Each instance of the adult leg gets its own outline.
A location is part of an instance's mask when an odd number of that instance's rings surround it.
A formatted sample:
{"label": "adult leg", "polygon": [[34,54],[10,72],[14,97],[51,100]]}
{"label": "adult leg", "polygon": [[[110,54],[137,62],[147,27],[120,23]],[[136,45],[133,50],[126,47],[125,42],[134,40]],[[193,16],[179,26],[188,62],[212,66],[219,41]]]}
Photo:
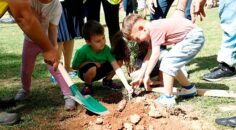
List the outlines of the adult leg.
{"label": "adult leg", "polygon": [[48,69],[53,76],[54,76],[58,83],[60,87],[62,92],[63,92],[65,103],[64,109],[67,110],[71,110],[75,109],[75,101],[73,99],[72,100],[70,96],[72,96],[72,92],[70,90],[68,85],[62,75],[60,71],[54,71],[53,67],[51,65],[47,65]]}
{"label": "adult leg", "polygon": [[[108,28],[109,34],[109,38],[111,43],[111,41],[113,36],[120,30],[119,23],[119,4],[115,5],[110,4],[107,0],[102,0],[102,2],[104,10],[105,16],[105,20]],[[112,44],[111,45],[112,47]]]}
{"label": "adult leg", "polygon": [[20,89],[17,93],[15,97],[15,100],[20,101],[25,100],[29,96],[31,84],[31,79],[32,73],[34,68],[37,55],[40,53],[41,49],[40,50],[39,46],[32,42],[27,40],[24,41],[24,42],[22,54],[22,60],[21,71],[21,75],[22,89]]}
{"label": "adult leg", "polygon": [[23,47],[22,57],[21,74],[22,87],[25,91],[29,92],[30,91],[31,83],[31,79],[32,73],[34,69],[36,59],[38,54],[40,53],[41,49],[40,50],[39,46],[32,42],[25,40]]}
{"label": "adult leg", "polygon": [[236,67],[236,29],[235,31],[236,25],[236,7],[235,9],[236,1],[234,0],[220,0],[220,8],[219,15],[222,29],[224,31],[222,44],[220,50],[218,54],[217,61],[220,62],[224,62],[230,66],[232,67],[232,66]]}
{"label": "adult leg", "polygon": [[168,12],[174,0],[158,0],[156,1],[157,3],[157,8],[155,8],[155,12],[153,15],[151,12],[150,16],[151,18],[149,19],[154,20],[162,18],[166,18]]}
{"label": "adult leg", "polygon": [[65,69],[69,72],[72,71],[70,64],[71,66],[71,61],[74,45],[74,40],[68,40],[70,41],[65,41],[63,45],[64,51],[63,50],[64,58],[64,65]]}
{"label": "adult leg", "polygon": [[191,16],[190,12],[192,0],[188,0],[187,3],[185,11],[185,18],[189,19],[190,20],[191,20]]}
{"label": "adult leg", "polygon": [[91,20],[95,20],[99,22],[100,20],[100,14],[101,0],[87,0],[87,1],[85,5],[87,13],[87,21]]}
{"label": "adult leg", "polygon": [[235,75],[236,77],[236,72],[235,68],[236,64],[236,29],[235,31],[236,25],[236,8],[234,7],[236,3],[236,1],[234,0],[220,0],[219,14],[221,23],[221,26],[224,32],[223,36],[222,43],[221,47],[218,53],[217,60],[219,62],[219,66],[211,71],[210,73],[204,75],[203,78],[204,79],[210,81],[217,81],[225,79],[234,79]]}

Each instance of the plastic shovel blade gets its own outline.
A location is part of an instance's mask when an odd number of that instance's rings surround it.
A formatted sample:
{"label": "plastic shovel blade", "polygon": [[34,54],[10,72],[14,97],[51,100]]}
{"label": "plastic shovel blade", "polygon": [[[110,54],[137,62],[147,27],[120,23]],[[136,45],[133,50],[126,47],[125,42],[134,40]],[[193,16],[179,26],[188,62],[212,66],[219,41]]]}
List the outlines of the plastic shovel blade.
{"label": "plastic shovel blade", "polygon": [[75,84],[71,86],[70,87],[70,88],[74,96],[71,96],[71,98],[77,102],[82,105],[87,109],[92,112],[97,114],[102,115],[109,113],[108,109],[92,97],[89,95],[88,95],[85,97],[79,92]]}
{"label": "plastic shovel blade", "polygon": [[88,103],[94,108],[97,108],[95,109],[100,111],[97,111],[101,114],[99,115],[104,115],[109,114],[109,113],[108,109],[99,102],[92,97],[93,96],[87,95],[86,94],[85,98]]}

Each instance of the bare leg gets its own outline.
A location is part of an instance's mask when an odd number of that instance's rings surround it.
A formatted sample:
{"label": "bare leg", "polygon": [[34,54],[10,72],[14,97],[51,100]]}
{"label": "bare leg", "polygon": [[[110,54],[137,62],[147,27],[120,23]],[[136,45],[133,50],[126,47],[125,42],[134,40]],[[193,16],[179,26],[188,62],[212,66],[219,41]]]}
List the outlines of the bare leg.
{"label": "bare leg", "polygon": [[63,46],[64,42],[60,42],[59,44],[58,42],[58,55],[59,59],[61,59],[62,53],[64,49]]}
{"label": "bare leg", "polygon": [[96,75],[96,69],[98,68],[95,67],[91,67],[84,75],[83,73],[83,77],[86,84],[92,84],[92,81]]}
{"label": "bare leg", "polygon": [[165,94],[167,96],[172,96],[173,95],[173,91],[174,77],[165,73],[164,71],[163,74],[163,80],[164,84]]}
{"label": "bare leg", "polygon": [[159,71],[157,80],[154,80],[151,85],[158,86],[163,86],[163,73],[160,71]]}
{"label": "bare leg", "polygon": [[71,66],[71,61],[73,52],[74,44],[74,40],[68,40],[70,41],[65,41],[63,45],[64,49],[63,53],[64,55],[64,65],[65,69],[69,72],[73,70],[71,68],[70,64]]}
{"label": "bare leg", "polygon": [[180,69],[177,73],[176,78],[182,86],[187,86],[192,85],[190,83],[181,70]]}

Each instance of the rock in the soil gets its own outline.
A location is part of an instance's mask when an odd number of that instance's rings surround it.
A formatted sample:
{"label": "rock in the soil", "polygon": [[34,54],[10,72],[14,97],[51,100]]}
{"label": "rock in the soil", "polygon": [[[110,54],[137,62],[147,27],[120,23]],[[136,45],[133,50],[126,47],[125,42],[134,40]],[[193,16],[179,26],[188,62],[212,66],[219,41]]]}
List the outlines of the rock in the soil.
{"label": "rock in the soil", "polygon": [[88,130],[103,130],[102,125],[92,124],[94,125],[89,126]]}
{"label": "rock in the soil", "polygon": [[145,99],[145,97],[136,97],[135,100],[136,103],[139,103],[144,101]]}
{"label": "rock in the soil", "polygon": [[149,125],[148,128],[148,130],[155,130],[153,125]]}
{"label": "rock in the soil", "polygon": [[149,101],[151,102],[148,102],[150,106],[151,111],[152,110],[156,110],[156,109],[155,105],[153,101]]}
{"label": "rock in the soil", "polygon": [[158,118],[162,117],[162,115],[159,111],[151,109],[148,114],[149,116],[154,118]]}
{"label": "rock in the soil", "polygon": [[135,128],[135,130],[145,130],[145,127],[142,125],[137,125]]}
{"label": "rock in the soil", "polygon": [[134,94],[137,95],[142,94],[140,93],[144,90],[139,89],[135,89]]}
{"label": "rock in the soil", "polygon": [[123,128],[123,122],[121,120],[117,120],[115,123],[115,124],[112,125],[112,128],[115,130],[122,130]]}
{"label": "rock in the soil", "polygon": [[97,118],[95,123],[99,125],[103,124],[103,119],[101,118]]}
{"label": "rock in the soil", "polygon": [[124,123],[124,128],[126,128],[126,130],[133,130],[133,127],[131,123]]}
{"label": "rock in the soil", "polygon": [[118,103],[117,111],[122,112],[124,109],[127,103],[128,102],[124,99],[122,100]]}
{"label": "rock in the soil", "polygon": [[136,124],[140,121],[141,117],[139,115],[135,114],[130,116],[130,121],[134,124]]}
{"label": "rock in the soil", "polygon": [[[105,125],[101,125],[99,126],[103,126],[102,129],[103,130],[108,130],[112,129],[112,125],[111,124],[107,124]],[[95,128],[94,130],[96,130]]]}

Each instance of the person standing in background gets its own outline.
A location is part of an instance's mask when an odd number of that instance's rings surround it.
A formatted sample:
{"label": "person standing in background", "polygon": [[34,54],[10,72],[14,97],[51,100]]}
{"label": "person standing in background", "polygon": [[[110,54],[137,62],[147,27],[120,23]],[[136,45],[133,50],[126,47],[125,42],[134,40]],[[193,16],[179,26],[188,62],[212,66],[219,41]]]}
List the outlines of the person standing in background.
{"label": "person standing in background", "polygon": [[[23,0],[25,1],[19,0],[5,0],[9,6],[9,10],[11,11],[11,15],[13,16],[16,21],[16,22],[25,34],[37,43],[38,45],[42,50],[43,56],[45,63],[46,63],[53,66],[54,70],[56,70],[58,66],[59,62],[57,54],[57,52],[53,47],[50,41],[44,32],[41,25],[39,21],[33,13],[31,6],[31,1],[29,0]],[[0,111],[0,125],[12,125],[20,121],[20,116],[16,113],[9,113],[4,111],[3,109],[3,105],[0,105],[1,106]],[[11,101],[4,101],[0,100],[0,104],[4,104],[7,107],[14,105],[14,102],[12,105]]]}
{"label": "person standing in background", "polygon": [[[87,20],[88,21],[92,20],[96,20],[96,21],[100,22],[100,14],[101,2],[104,10],[106,24],[108,28],[109,34],[109,39],[111,43],[111,41],[113,36],[120,30],[119,23],[119,2],[120,4],[121,0],[112,0],[116,2],[112,2],[108,0],[87,0],[85,3],[86,12]],[[111,45],[112,47],[112,42]]]}
{"label": "person standing in background", "polygon": [[[47,35],[55,49],[57,49],[58,45],[57,40],[57,27],[61,16],[62,10],[60,2],[57,0],[31,0],[31,5],[35,16],[38,18],[45,33]],[[28,99],[30,95],[31,89],[31,79],[35,64],[38,54],[42,51],[40,47],[38,46],[36,42],[31,39],[26,35],[25,35],[23,48],[22,53],[21,77],[21,81],[22,85],[15,97],[16,102],[17,101],[22,101]],[[66,83],[64,79],[61,75],[60,71],[54,71],[51,66],[47,65],[48,69],[53,76],[58,80],[58,83],[64,96],[65,104],[65,110],[74,110],[76,105],[74,100],[70,97],[72,94],[67,83]]]}
{"label": "person standing in background", "polygon": [[76,76],[76,72],[71,68],[71,61],[73,53],[74,43],[74,39],[77,38],[82,37],[82,33],[81,31],[84,24],[84,8],[83,1],[79,0],[63,0],[65,1],[61,1],[62,7],[62,14],[58,27],[58,40],[59,48],[58,46],[59,58],[60,58],[63,52],[64,60],[64,66],[71,78]]}
{"label": "person standing in background", "polygon": [[[236,1],[234,0],[220,0],[219,3],[219,11],[220,23],[224,33],[223,32],[223,38],[220,50],[219,51],[217,56],[217,60],[219,63],[219,65],[208,73],[204,75],[203,74],[203,79],[207,80],[208,81],[219,81],[225,79],[234,79],[236,76],[236,29],[235,31],[236,25],[236,7],[235,9]],[[191,5],[191,11],[192,21],[195,22],[197,17],[199,17],[201,21],[202,21],[205,16],[206,16],[204,8],[206,1],[207,0],[193,0],[192,4]],[[221,125],[236,127],[236,116],[232,116],[234,117],[222,118],[218,118],[214,121],[218,124]]]}

